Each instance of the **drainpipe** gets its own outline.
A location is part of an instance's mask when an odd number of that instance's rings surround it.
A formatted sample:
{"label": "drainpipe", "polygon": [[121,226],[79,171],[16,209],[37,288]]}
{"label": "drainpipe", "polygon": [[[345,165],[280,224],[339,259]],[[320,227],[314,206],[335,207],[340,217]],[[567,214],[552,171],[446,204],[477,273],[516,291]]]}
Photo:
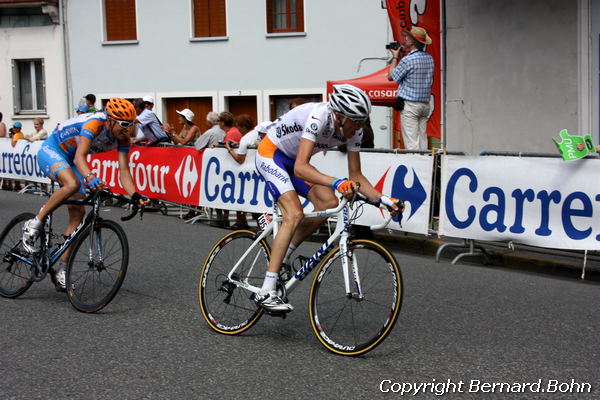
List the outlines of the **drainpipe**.
{"label": "drainpipe", "polygon": [[67,0],[60,0],[60,19],[62,28],[63,44],[63,49],[65,68],[66,87],[67,101],[67,107],[65,111],[65,117],[60,120],[68,119],[71,113],[71,109],[73,108],[72,89],[72,84],[70,68],[70,55],[68,35],[67,18]]}

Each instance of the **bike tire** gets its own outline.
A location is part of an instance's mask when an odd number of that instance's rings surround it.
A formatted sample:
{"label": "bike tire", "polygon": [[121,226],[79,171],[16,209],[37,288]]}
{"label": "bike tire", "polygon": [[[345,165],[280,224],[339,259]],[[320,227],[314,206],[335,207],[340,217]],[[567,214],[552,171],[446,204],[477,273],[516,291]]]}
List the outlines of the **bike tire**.
{"label": "bike tire", "polygon": [[[235,264],[255,240],[255,233],[248,230],[238,230],[227,235],[218,241],[206,258],[199,277],[198,292],[200,310],[205,320],[212,329],[219,333],[229,335],[237,335],[251,328],[260,318],[263,314],[263,310],[256,305],[251,298],[252,293],[228,281],[227,276]],[[267,268],[270,256],[270,247],[266,241],[262,240],[259,245],[245,260],[236,273],[238,280],[243,280],[254,286],[260,286]]]}
{"label": "bike tire", "polygon": [[11,251],[21,251],[22,256],[26,254],[21,245],[23,232],[22,227],[25,221],[32,219],[36,216],[31,213],[22,213],[13,218],[4,229],[0,235],[0,296],[7,298],[15,298],[23,294],[29,289],[33,282],[31,279],[31,265],[10,256]]}
{"label": "bike tire", "polygon": [[[348,250],[357,262],[363,297],[359,300],[358,296],[347,297],[342,270],[340,247],[335,247],[320,263],[314,277],[309,296],[309,313],[313,331],[322,345],[335,354],[347,356],[358,356],[373,350],[387,337],[397,320],[401,307],[403,290],[401,272],[397,262],[391,253],[378,243],[370,240],[354,240],[348,243]],[[351,290],[357,287],[350,267]]]}
{"label": "bike tire", "polygon": [[[79,311],[87,313],[94,313],[104,308],[111,302],[118,292],[125,278],[128,266],[129,252],[128,242],[126,234],[119,224],[109,220],[96,221],[93,232],[90,226],[84,231],[82,235],[73,246],[73,250],[68,261],[66,273],[66,281],[67,295],[73,307]],[[92,244],[90,238],[92,231],[95,248],[91,248]]]}

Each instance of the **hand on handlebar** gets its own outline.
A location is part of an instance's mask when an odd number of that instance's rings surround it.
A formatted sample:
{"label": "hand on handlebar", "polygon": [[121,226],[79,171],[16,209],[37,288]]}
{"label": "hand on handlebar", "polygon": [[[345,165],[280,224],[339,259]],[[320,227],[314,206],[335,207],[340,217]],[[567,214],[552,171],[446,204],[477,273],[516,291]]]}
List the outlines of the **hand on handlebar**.
{"label": "hand on handlebar", "polygon": [[381,195],[380,199],[380,203],[386,205],[393,218],[394,217],[398,215],[401,215],[404,210],[404,203],[402,200],[390,197],[385,195]]}
{"label": "hand on handlebar", "polygon": [[88,188],[89,188],[94,191],[103,189],[106,185],[106,181],[105,183],[101,178],[97,177],[94,176],[94,177],[86,181],[87,183]]}
{"label": "hand on handlebar", "polygon": [[332,182],[331,185],[332,188],[342,194],[345,198],[349,200],[353,195],[359,191],[360,184],[357,182],[343,178],[341,179],[337,179]]}
{"label": "hand on handlebar", "polygon": [[143,208],[150,203],[151,199],[146,196],[142,195],[138,192],[134,192],[131,197],[131,198],[135,203],[136,201],[136,206],[140,208]]}

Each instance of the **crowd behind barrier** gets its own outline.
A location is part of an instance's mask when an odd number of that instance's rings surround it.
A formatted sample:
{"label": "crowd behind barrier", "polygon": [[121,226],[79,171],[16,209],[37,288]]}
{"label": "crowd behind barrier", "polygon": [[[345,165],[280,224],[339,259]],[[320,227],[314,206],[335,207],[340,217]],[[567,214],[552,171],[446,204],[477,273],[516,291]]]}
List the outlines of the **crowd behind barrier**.
{"label": "crowd behind barrier", "polygon": [[[405,200],[406,206],[402,222],[395,221],[388,227],[393,230],[429,235],[433,234],[464,240],[462,245],[475,255],[472,240],[523,244],[538,247],[571,250],[600,250],[600,225],[596,222],[600,213],[600,189],[596,183],[598,157],[592,157],[568,163],[552,154],[539,154],[486,152],[479,156],[471,156],[458,152],[413,151],[374,149],[362,151],[361,158],[365,175],[380,191]],[[210,148],[199,152],[189,146],[168,145],[152,146],[132,146],[129,156],[131,172],[140,193],[176,204],[249,212],[270,212],[272,200],[262,177],[255,171],[254,150],[250,150],[244,163],[239,164],[222,148]],[[0,138],[0,179],[15,179],[41,183],[49,183],[37,166],[36,154],[41,143],[21,141],[13,148],[9,139]],[[98,175],[117,191],[123,193],[118,180],[118,165],[114,151],[88,156],[88,162]],[[342,177],[347,175],[345,156],[336,150],[314,155],[312,162],[323,173]],[[378,224],[386,215],[373,207],[365,207],[356,223],[366,225]]]}

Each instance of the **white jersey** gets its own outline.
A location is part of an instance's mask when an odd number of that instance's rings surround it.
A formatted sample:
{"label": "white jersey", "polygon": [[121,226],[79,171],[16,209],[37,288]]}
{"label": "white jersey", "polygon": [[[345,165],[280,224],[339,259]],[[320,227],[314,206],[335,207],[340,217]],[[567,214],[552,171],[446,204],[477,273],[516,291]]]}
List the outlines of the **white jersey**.
{"label": "white jersey", "polygon": [[297,154],[301,138],[307,139],[315,143],[313,154],[330,149],[334,148],[342,144],[347,144],[347,151],[359,152],[363,134],[362,129],[358,129],[353,136],[349,139],[335,132],[334,121],[334,113],[329,109],[327,101],[321,103],[306,103],[296,107],[277,119],[267,130],[267,136],[285,155],[291,159],[295,159]]}

